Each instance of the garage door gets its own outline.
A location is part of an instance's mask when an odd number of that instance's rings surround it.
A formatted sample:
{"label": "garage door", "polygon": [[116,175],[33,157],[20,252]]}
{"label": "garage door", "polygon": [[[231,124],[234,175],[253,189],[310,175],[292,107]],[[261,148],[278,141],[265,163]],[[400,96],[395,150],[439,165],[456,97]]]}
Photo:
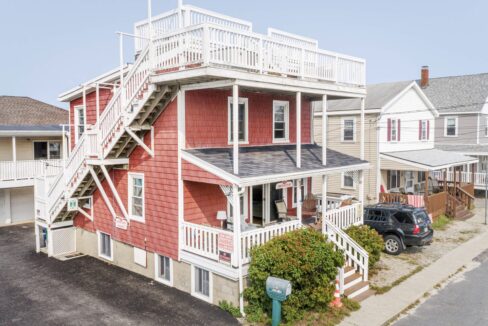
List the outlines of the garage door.
{"label": "garage door", "polygon": [[23,222],[34,221],[34,192],[33,187],[27,187],[23,188],[16,188],[10,190],[10,203],[12,223],[18,223]]}

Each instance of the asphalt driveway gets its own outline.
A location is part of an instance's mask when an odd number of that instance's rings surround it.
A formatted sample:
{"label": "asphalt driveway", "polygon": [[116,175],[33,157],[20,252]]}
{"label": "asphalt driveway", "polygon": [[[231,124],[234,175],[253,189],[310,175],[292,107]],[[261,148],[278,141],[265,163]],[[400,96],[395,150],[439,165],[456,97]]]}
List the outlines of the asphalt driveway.
{"label": "asphalt driveway", "polygon": [[162,325],[232,325],[238,323],[233,317],[216,307],[205,303],[185,293],[158,283],[146,278],[90,257],[84,257],[64,262],[35,253],[33,224],[0,228],[0,325]]}

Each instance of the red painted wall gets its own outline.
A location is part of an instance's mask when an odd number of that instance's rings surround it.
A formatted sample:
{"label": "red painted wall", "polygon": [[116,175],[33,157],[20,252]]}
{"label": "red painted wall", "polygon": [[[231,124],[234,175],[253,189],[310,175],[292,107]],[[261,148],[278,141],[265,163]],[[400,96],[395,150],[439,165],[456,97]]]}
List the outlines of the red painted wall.
{"label": "red painted wall", "polygon": [[[198,90],[186,92],[186,136],[187,148],[228,147],[228,97],[232,95],[230,90]],[[248,132],[249,146],[272,144],[273,100],[285,100],[290,102],[290,114],[289,118],[290,126],[290,143],[296,143],[296,109],[294,96],[281,96],[269,94],[242,92],[239,97],[248,98]],[[306,99],[302,99],[302,143],[310,143],[311,122],[310,113],[310,101]]]}
{"label": "red painted wall", "polygon": [[204,170],[199,167],[192,164],[182,159],[182,176],[183,180],[207,183],[221,185],[230,185],[230,183]]}
{"label": "red painted wall", "polygon": [[[95,211],[93,223],[78,215],[75,220],[75,225],[91,231],[96,229],[109,234],[116,240],[141,248],[177,259],[178,251],[178,190],[177,169],[178,165],[177,144],[177,116],[176,101],[173,101],[160,116],[154,125],[155,149],[156,156],[152,159],[142,148],[137,147],[130,156],[129,172],[144,172],[145,186],[145,223],[131,222],[128,230],[122,230],[115,227],[112,217],[98,190],[94,194],[94,207]],[[113,181],[123,202],[127,205],[128,179],[128,171],[122,170],[113,170],[110,172]],[[118,215],[123,216],[105,180],[102,184]],[[144,141],[149,145],[149,135]]]}
{"label": "red painted wall", "polygon": [[[86,125],[94,125],[96,122],[96,92],[94,91],[86,94]],[[71,148],[73,148],[75,144],[75,133],[74,126],[75,120],[74,107],[76,106],[83,105],[83,98],[81,97],[76,99],[75,99],[70,102],[70,123],[71,127],[70,130],[71,144]],[[113,95],[112,90],[103,88],[99,88],[100,108],[100,114],[101,114],[112,97]]]}
{"label": "red painted wall", "polygon": [[217,211],[221,210],[226,211],[227,205],[227,200],[218,185],[208,184],[196,182],[184,181],[184,211],[185,221],[200,224],[216,226],[220,226],[222,224],[216,218]]}

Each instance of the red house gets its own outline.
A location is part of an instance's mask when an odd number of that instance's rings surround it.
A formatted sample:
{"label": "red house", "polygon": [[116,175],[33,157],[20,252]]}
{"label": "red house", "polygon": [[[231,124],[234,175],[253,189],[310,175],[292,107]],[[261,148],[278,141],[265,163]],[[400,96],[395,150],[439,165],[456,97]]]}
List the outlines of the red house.
{"label": "red house", "polygon": [[[349,262],[341,280],[357,271],[361,276],[351,287],[367,280],[367,254],[355,252],[347,244],[350,240],[331,220],[347,216],[349,223],[361,223],[362,213],[361,202],[340,208],[340,199],[328,198],[326,205],[320,205],[321,199],[313,197],[311,191],[312,177],[322,182],[323,193],[327,193],[327,175],[355,171],[360,178],[368,163],[363,160],[319,146],[313,142],[312,102],[336,98],[365,98],[365,60],[318,49],[317,41],[272,29],[265,35],[254,34],[251,23],[188,5],[184,6],[135,24],[136,61],[107,73],[61,95],[59,100],[70,103],[71,150],[63,172],[56,177],[37,180],[36,197],[36,230],[38,251],[45,251],[51,256],[61,256],[77,252],[94,256],[192,294],[211,303],[227,300],[242,307],[242,293],[250,259],[249,248],[265,243],[276,236],[315,222],[320,215],[324,216],[322,230],[331,234],[338,248],[345,249]],[[355,286],[356,296],[368,288]]]}

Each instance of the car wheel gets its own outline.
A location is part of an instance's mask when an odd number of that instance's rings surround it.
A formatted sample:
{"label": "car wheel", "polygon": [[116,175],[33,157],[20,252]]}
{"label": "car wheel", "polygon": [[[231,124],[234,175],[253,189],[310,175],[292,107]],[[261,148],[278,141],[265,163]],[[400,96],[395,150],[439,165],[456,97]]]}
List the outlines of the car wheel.
{"label": "car wheel", "polygon": [[386,235],[384,239],[385,246],[385,250],[388,254],[392,255],[396,255],[400,254],[403,250],[403,245],[401,241],[397,236],[393,235]]}

